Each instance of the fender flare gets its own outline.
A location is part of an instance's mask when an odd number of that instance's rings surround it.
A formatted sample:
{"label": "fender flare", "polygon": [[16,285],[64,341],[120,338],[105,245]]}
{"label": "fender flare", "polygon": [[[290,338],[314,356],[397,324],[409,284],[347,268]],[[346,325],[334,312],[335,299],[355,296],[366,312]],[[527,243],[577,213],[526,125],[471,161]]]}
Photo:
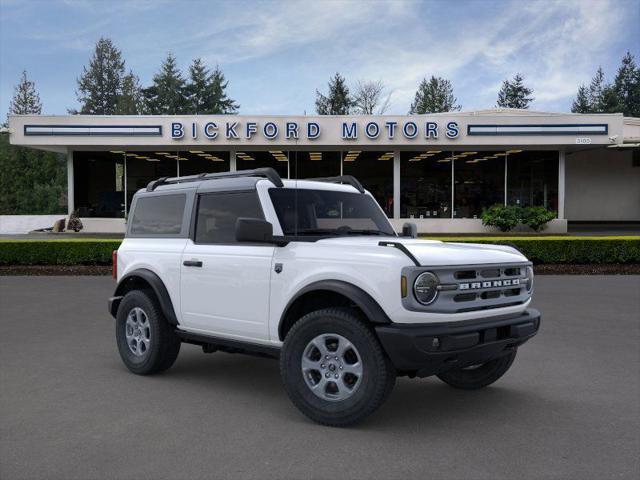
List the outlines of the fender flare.
{"label": "fender flare", "polygon": [[110,300],[109,305],[110,312],[115,319],[119,304],[125,293],[127,284],[133,279],[140,279],[149,285],[153,291],[157,299],[161,309],[168,322],[173,325],[177,326],[178,322],[172,302],[167,289],[162,280],[156,273],[148,269],[142,268],[131,271],[123,276],[119,282],[114,293],[114,297]]}
{"label": "fender flare", "polygon": [[364,290],[348,282],[337,280],[322,280],[309,284],[301,289],[290,299],[281,315],[278,327],[279,336],[281,336],[284,322],[292,306],[301,296],[314,291],[331,291],[342,295],[352,301],[364,314],[372,323],[385,324],[391,323],[391,321],[380,305]]}

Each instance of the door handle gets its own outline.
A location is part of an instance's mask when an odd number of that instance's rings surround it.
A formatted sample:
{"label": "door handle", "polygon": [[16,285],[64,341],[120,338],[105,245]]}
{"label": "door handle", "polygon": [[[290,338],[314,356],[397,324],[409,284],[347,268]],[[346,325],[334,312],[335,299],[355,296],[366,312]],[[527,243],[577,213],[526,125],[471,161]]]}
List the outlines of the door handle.
{"label": "door handle", "polygon": [[194,260],[185,260],[183,263],[184,266],[191,267],[201,267],[203,266],[203,262],[202,261]]}

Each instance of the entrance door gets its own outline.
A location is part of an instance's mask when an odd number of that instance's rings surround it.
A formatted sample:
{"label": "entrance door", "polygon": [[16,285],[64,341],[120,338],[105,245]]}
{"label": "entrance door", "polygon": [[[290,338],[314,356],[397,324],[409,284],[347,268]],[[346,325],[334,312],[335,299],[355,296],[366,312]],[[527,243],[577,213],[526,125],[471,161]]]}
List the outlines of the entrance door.
{"label": "entrance door", "polygon": [[238,217],[264,218],[256,190],[245,192],[206,193],[199,195],[196,217],[195,233],[188,242],[182,256],[181,277],[181,310],[184,327],[189,330],[214,335],[247,340],[268,341],[269,284],[274,246],[268,246],[238,243],[235,239],[235,224]]}

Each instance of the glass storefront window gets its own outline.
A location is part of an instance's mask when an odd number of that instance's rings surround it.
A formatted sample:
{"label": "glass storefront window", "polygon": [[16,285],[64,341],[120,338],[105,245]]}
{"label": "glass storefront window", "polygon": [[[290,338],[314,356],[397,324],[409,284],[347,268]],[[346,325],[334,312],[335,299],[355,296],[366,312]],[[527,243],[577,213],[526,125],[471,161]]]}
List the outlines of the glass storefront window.
{"label": "glass storefront window", "polygon": [[451,218],[451,176],[452,172],[451,163],[452,152],[436,150],[428,150],[412,152],[401,152],[401,218]]}
{"label": "glass storefront window", "polygon": [[290,178],[293,173],[290,169],[289,158],[289,152],[277,150],[271,151],[242,151],[236,152],[236,170],[247,170],[266,167],[272,167],[277,171],[281,178]]}
{"label": "glass storefront window", "polygon": [[385,151],[363,151],[353,150],[351,151],[343,152],[343,175],[352,175],[358,179],[367,191],[368,189],[388,216],[393,217],[393,153],[391,150]]}
{"label": "glass storefront window", "polygon": [[291,164],[291,178],[303,179],[339,176],[340,172],[341,153],[338,151],[316,151],[310,152],[304,151],[290,151],[289,156]]}
{"label": "glass storefront window", "polygon": [[124,152],[116,153],[83,151],[74,153],[74,204],[81,217],[123,218],[124,214]]}
{"label": "glass storefront window", "polygon": [[496,204],[504,204],[505,162],[506,153],[502,151],[462,151],[453,153],[454,167],[454,218],[480,218],[483,209]]}
{"label": "glass storefront window", "polygon": [[509,205],[518,205],[523,207],[532,206],[543,206],[550,210],[557,212],[558,204],[558,151],[529,151],[513,150],[508,152],[507,181],[507,200]]}
{"label": "glass storefront window", "polygon": [[183,176],[194,175],[202,173],[216,173],[229,171],[230,165],[230,157],[229,152],[219,152],[204,150],[189,150],[191,151],[166,152],[170,154],[172,159],[176,161],[177,167],[177,176]]}

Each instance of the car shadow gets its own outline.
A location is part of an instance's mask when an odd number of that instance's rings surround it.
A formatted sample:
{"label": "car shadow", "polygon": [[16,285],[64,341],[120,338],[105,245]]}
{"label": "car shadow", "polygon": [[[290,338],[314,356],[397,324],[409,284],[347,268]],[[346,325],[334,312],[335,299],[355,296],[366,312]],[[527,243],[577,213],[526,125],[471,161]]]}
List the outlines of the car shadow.
{"label": "car shadow", "polygon": [[[476,423],[480,418],[484,422],[504,422],[505,417],[517,418],[538,409],[542,401],[549,408],[549,401],[521,383],[514,385],[506,375],[504,379],[485,389],[474,391],[454,389],[434,377],[419,379],[398,378],[394,390],[388,400],[377,412],[362,423],[351,428],[364,431],[381,431],[388,432],[427,428],[435,432],[450,429],[457,424]],[[222,392],[235,398],[244,397],[259,401],[263,411],[269,411],[281,422],[287,422],[315,424],[298,413],[290,403],[282,386],[277,360],[237,354],[217,353],[206,355],[191,346],[184,349],[175,365],[168,371],[161,375],[148,378],[155,382],[166,383],[177,389],[188,389],[194,395],[206,395]]]}

